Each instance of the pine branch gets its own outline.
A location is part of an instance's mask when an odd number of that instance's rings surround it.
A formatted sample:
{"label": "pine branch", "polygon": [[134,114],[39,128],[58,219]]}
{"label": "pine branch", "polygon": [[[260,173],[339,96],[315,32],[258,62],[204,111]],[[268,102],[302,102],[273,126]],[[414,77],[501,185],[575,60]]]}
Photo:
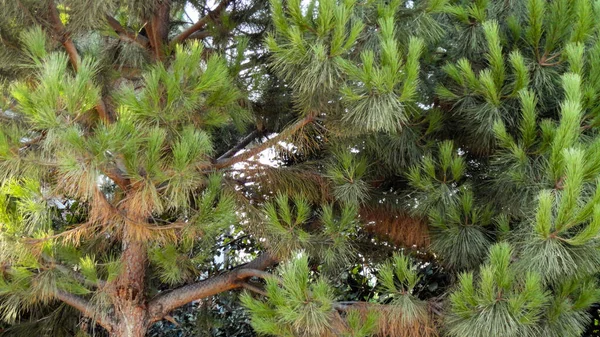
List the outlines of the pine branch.
{"label": "pine branch", "polygon": [[97,224],[93,222],[88,221],[88,222],[83,223],[72,226],[73,228],[56,234],[47,236],[40,238],[24,238],[24,242],[28,244],[37,244],[45,242],[50,240],[59,239],[67,240],[68,237],[79,234],[78,232],[90,230],[97,226]]}
{"label": "pine branch", "polygon": [[248,263],[240,266],[229,271],[214,277],[167,292],[160,294],[148,304],[149,317],[149,324],[162,319],[170,312],[175,309],[190,302],[218,294],[230,290],[243,287],[243,280],[252,277],[266,278],[273,275],[263,271],[265,269],[276,264],[278,262],[275,257],[267,253],[265,253]]}
{"label": "pine branch", "polygon": [[50,264],[50,268],[56,269],[64,274],[74,278],[77,281],[82,284],[84,284],[98,288],[104,287],[107,283],[103,280],[99,280],[95,282],[88,279],[81,274],[71,268],[64,265],[58,263],[50,257],[42,253],[41,258]]}
{"label": "pine branch", "polygon": [[[80,58],[76,48],[70,36],[60,18],[58,10],[53,0],[48,1],[50,17],[53,25],[53,32],[55,37],[64,47],[69,57],[71,65],[75,71],[78,71]],[[100,118],[104,121],[109,123],[112,122],[112,118],[108,112],[104,102],[101,98],[96,106],[96,110],[98,111]]]}
{"label": "pine branch", "polygon": [[178,35],[172,40],[171,44],[175,44],[180,43],[189,37],[194,33],[198,31],[203,28],[210,21],[217,17],[229,4],[233,0],[223,0],[215,9],[211,11],[205,16],[198,20],[195,24],[188,28]]}
{"label": "pine branch", "polygon": [[224,160],[231,157],[244,148],[260,135],[260,133],[258,130],[254,130],[249,134],[242,139],[239,143],[219,157],[216,161],[223,160]]}
{"label": "pine branch", "polygon": [[106,19],[111,28],[117,33],[122,40],[129,41],[133,41],[137,43],[145,49],[149,47],[149,40],[145,37],[139,34],[137,34],[128,29],[124,27],[114,18],[112,16],[106,15]]}
{"label": "pine branch", "polygon": [[106,281],[102,280],[93,281],[89,280],[79,273],[66,266],[60,264],[54,263],[53,262],[52,266],[64,274],[68,275],[73,278],[80,283],[88,285],[94,287],[98,288],[102,288],[106,285]]}
{"label": "pine branch", "polygon": [[80,297],[62,290],[57,290],[55,293],[56,298],[61,301],[67,304],[80,311],[84,316],[89,317],[93,319],[110,333],[114,330],[116,323],[112,318],[101,314],[97,312],[93,305],[90,304],[90,302]]}
{"label": "pine branch", "polygon": [[265,142],[238,155],[230,158],[218,159],[212,167],[219,169],[231,166],[239,162],[244,161],[250,158],[268,148],[278,143],[278,142],[299,131],[305,126],[315,120],[312,115],[308,115],[295,123],[274,137]]}

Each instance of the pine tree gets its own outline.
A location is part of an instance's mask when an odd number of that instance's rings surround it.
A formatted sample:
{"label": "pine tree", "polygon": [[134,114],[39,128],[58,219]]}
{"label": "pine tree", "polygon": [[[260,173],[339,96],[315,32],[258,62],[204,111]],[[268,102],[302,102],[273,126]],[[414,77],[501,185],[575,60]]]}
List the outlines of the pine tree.
{"label": "pine tree", "polygon": [[582,336],[591,322],[590,307],[600,299],[596,277],[600,269],[600,109],[600,2],[588,0],[527,0],[493,1],[432,0],[208,1],[160,0],[0,0],[0,314],[6,335],[84,336],[91,335],[125,336],[168,335],[167,326],[185,325],[186,315],[197,315],[197,335],[234,335],[231,328],[248,320],[255,334],[276,336]]}

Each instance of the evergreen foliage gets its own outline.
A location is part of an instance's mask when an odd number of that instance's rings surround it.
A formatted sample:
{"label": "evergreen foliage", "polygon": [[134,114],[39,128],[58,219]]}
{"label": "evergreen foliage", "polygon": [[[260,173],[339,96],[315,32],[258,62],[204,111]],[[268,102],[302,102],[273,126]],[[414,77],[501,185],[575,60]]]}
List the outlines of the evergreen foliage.
{"label": "evergreen foliage", "polygon": [[0,0],[0,319],[1,336],[200,336],[380,336],[583,337],[593,322],[590,309],[600,301],[597,278],[600,268],[600,2],[589,0],[418,0],[285,0],[258,1],[150,0]]}

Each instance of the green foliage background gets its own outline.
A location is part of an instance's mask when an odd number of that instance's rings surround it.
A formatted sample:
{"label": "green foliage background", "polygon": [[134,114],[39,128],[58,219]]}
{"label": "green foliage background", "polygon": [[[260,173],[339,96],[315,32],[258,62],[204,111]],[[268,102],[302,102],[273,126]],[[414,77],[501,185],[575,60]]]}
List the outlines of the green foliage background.
{"label": "green foliage background", "polygon": [[[110,286],[122,280],[125,242],[140,242],[144,248],[144,303],[168,291],[224,273],[264,252],[275,258],[279,264],[231,291],[185,305],[151,327],[148,336],[202,335],[243,336],[538,336],[575,337],[590,333],[595,305],[600,298],[597,277],[600,266],[600,2],[591,0],[427,1],[287,0],[222,2],[222,9],[203,1],[52,1],[0,0],[0,314],[4,335],[80,336],[107,333],[93,320],[114,313],[118,301]],[[96,314],[88,318],[61,302],[65,293],[85,299]],[[168,3],[164,41],[158,43],[149,24]],[[192,7],[207,23],[189,37],[178,39],[192,25],[186,14]],[[251,158],[269,148],[273,157],[267,165]]]}

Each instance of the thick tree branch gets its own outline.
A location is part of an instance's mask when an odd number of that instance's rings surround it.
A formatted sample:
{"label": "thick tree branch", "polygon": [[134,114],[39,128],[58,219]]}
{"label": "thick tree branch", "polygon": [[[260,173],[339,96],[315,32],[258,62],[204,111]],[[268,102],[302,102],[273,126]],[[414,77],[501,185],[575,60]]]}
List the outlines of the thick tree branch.
{"label": "thick tree branch", "polygon": [[154,50],[155,59],[158,61],[162,60],[164,55],[164,44],[168,42],[168,37],[170,17],[170,9],[171,7],[170,0],[163,0],[158,6],[155,12],[146,27],[150,43]]}
{"label": "thick tree branch", "polygon": [[147,38],[128,29],[127,29],[120,24],[119,21],[112,17],[113,16],[106,15],[106,19],[110,27],[119,35],[122,40],[131,41],[135,42],[144,48],[149,48],[149,41]]}
{"label": "thick tree branch", "polygon": [[148,304],[149,318],[149,323],[155,322],[163,318],[173,310],[188,303],[224,292],[230,290],[243,287],[243,280],[253,277],[267,278],[273,275],[262,270],[274,265],[278,262],[276,258],[267,253],[246,264],[214,277],[161,294]]}
{"label": "thick tree branch", "polygon": [[116,326],[116,322],[112,318],[97,312],[93,306],[86,300],[80,297],[67,292],[62,290],[57,290],[55,293],[55,297],[59,300],[73,307],[81,312],[85,316],[94,319],[95,321],[109,332],[112,332],[115,326]]}
{"label": "thick tree branch", "polygon": [[268,148],[275,145],[280,141],[296,133],[308,124],[314,121],[315,119],[312,115],[308,115],[284,130],[276,136],[263,143],[244,152],[234,157],[219,159],[214,163],[213,167],[219,169],[231,166],[236,163],[247,160],[248,159]]}
{"label": "thick tree branch", "polygon": [[208,13],[208,14],[200,19],[193,25],[185,30],[174,38],[171,43],[174,44],[179,43],[183,41],[189,37],[194,33],[202,29],[210,20],[214,20],[229,4],[233,0],[222,0],[216,8]]}
{"label": "thick tree branch", "polygon": [[192,39],[201,40],[209,36],[211,36],[211,32],[205,30],[203,31],[197,31],[191,34],[188,38],[188,39]]}

